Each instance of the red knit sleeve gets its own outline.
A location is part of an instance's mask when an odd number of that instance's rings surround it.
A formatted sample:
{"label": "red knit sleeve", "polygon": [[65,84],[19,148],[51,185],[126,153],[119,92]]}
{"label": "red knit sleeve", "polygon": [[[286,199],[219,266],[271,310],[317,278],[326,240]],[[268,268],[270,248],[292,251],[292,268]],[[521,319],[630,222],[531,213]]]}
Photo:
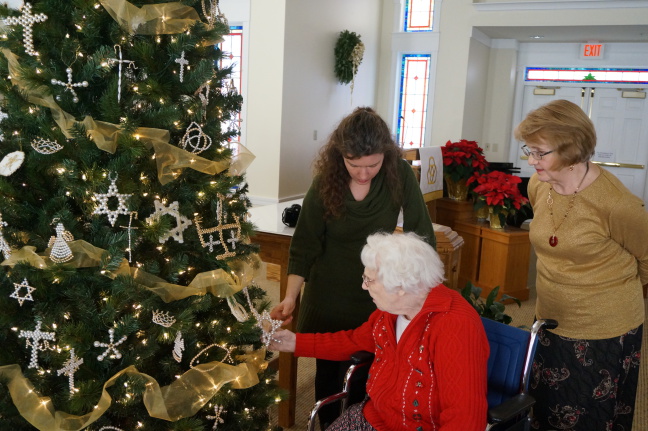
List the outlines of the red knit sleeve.
{"label": "red knit sleeve", "polygon": [[375,347],[372,330],[374,315],[380,312],[374,312],[370,317],[368,321],[356,329],[331,333],[296,333],[296,346],[294,355],[300,357],[312,357],[320,359],[340,361],[348,360],[351,354],[359,350],[365,350],[373,352]]}
{"label": "red knit sleeve", "polygon": [[474,310],[466,308],[461,310],[453,310],[441,324],[436,333],[436,344],[435,373],[437,377],[441,409],[440,419],[441,423],[440,431],[481,431],[485,429],[487,420],[487,364],[489,352],[489,345],[481,322]]}

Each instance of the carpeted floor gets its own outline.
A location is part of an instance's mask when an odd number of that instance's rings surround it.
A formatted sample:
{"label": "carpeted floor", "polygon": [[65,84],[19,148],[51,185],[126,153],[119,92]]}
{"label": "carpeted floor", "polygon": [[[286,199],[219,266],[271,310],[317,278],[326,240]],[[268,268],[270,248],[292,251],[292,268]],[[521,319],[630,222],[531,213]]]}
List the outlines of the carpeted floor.
{"label": "carpeted floor", "polygon": [[[306,430],[308,415],[314,403],[313,385],[314,377],[314,366],[315,360],[310,358],[298,358],[298,368],[296,420],[295,425],[283,431],[302,431]],[[648,348],[648,328],[644,329],[643,347],[644,357],[641,363],[636,409],[633,431],[648,431],[648,359],[645,353]],[[535,299],[535,290],[531,289],[529,301],[523,301],[522,306],[518,308],[515,304],[507,306],[507,312],[513,319],[512,325],[530,327],[533,322]],[[279,287],[273,272],[277,270],[272,265],[268,265],[268,277],[260,277],[257,281],[268,293],[270,300],[274,303],[279,302]],[[648,299],[644,299],[647,314],[648,316]],[[260,274],[266,274],[262,270]]]}

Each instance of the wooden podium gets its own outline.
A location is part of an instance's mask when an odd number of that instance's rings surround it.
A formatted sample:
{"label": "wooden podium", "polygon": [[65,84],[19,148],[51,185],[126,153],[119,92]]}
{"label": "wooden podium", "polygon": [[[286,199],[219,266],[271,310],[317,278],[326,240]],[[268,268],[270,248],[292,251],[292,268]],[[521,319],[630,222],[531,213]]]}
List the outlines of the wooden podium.
{"label": "wooden podium", "polygon": [[432,219],[436,223],[450,227],[451,229],[455,229],[455,222],[458,220],[471,220],[475,218],[475,214],[472,201],[458,201],[445,197],[435,200],[436,208],[436,219]]}
{"label": "wooden podium", "polygon": [[464,238],[464,244],[462,248],[461,263],[459,274],[459,286],[464,287],[468,281],[482,289],[482,296],[487,296],[496,286],[500,286],[499,296],[507,294],[521,300],[527,300],[529,296],[527,281],[530,253],[530,243],[527,231],[519,228],[509,227],[502,229],[491,229],[488,222],[481,222],[474,220],[456,220],[454,230]]}

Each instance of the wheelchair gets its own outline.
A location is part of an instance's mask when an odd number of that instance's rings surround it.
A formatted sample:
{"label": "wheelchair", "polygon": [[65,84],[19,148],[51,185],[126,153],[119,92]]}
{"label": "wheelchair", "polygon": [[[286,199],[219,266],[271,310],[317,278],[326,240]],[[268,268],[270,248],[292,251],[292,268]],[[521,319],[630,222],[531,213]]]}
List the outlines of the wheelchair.
{"label": "wheelchair", "polygon": [[[528,394],[528,387],[537,340],[538,333],[541,328],[552,329],[558,327],[558,322],[552,319],[537,320],[533,325],[530,332],[525,330],[488,319],[482,318],[491,351],[488,360],[488,419],[486,431],[530,431],[530,412],[536,400]],[[315,431],[316,418],[321,407],[339,401],[341,412],[347,409],[350,385],[353,375],[359,368],[372,365],[374,354],[366,351],[358,351],[351,356],[352,363],[345,376],[342,392],[317,401],[310,413],[307,431]]]}

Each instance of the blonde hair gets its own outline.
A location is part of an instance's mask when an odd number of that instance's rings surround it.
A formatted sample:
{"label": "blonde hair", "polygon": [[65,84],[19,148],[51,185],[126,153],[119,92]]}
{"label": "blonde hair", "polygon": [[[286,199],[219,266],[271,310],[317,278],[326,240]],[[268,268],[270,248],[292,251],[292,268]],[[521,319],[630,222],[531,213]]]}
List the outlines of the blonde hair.
{"label": "blonde hair", "polygon": [[405,292],[415,294],[427,293],[432,288],[443,282],[444,278],[444,266],[436,251],[421,237],[412,232],[391,234],[385,233],[376,233],[368,236],[366,244],[362,250],[361,255],[362,262],[365,267],[377,273],[377,277],[384,286],[387,291],[395,292],[397,287],[401,287]]}
{"label": "blonde hair", "polygon": [[560,168],[589,161],[594,154],[596,143],[596,133],[593,123],[579,106],[567,100],[554,100],[530,112],[522,122],[516,128],[514,134],[516,139],[531,144],[543,141],[550,146],[557,156],[557,167]]}

